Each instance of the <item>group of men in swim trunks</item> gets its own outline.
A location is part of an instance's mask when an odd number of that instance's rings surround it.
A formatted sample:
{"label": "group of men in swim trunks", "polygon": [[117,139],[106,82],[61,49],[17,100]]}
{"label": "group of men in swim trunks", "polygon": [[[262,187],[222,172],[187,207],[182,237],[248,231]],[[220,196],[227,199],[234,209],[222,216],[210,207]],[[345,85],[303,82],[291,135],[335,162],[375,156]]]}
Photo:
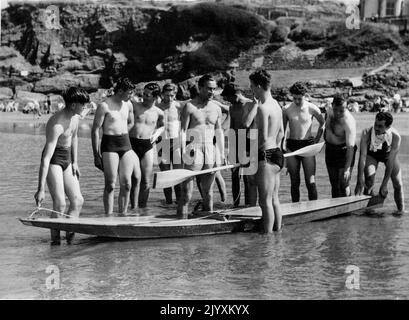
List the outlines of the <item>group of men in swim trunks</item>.
{"label": "group of men in swim trunks", "polygon": [[[356,122],[346,108],[347,104],[343,95],[336,95],[324,118],[319,108],[305,99],[307,88],[301,83],[296,83],[289,89],[294,98],[292,103],[282,108],[271,94],[271,75],[265,70],[259,69],[249,76],[253,99],[244,98],[243,90],[233,83],[226,84],[221,94],[230,107],[215,100],[216,81],[209,74],[200,78],[196,97],[182,104],[176,100],[176,85],[169,83],[161,89],[155,82],[144,86],[142,103],[133,96],[135,86],[125,77],[116,82],[113,94],[98,106],[92,128],[92,145],[95,166],[104,172],[105,183],[103,199],[106,216],[113,213],[115,184],[119,176],[120,188],[118,202],[119,215],[125,215],[130,201],[132,208],[145,208],[148,200],[154,163],[154,142],[158,153],[160,170],[179,168],[194,170],[208,169],[225,163],[225,142],[222,113],[228,113],[230,121],[228,162],[245,164],[250,165],[256,163],[254,174],[245,175],[245,205],[256,206],[257,200],[262,211],[264,232],[268,233],[281,228],[281,218],[279,197],[280,171],[285,165],[283,150],[290,152],[319,142],[323,133],[326,146],[325,159],[331,184],[333,197],[347,196],[351,194],[349,185],[356,152]],[[69,88],[64,94],[66,107],[52,116],[47,124],[45,145],[41,161],[38,189],[35,196],[38,207],[43,200],[46,179],[53,201],[53,211],[65,212],[65,193],[71,202],[67,215],[78,216],[83,203],[78,181],[79,173],[77,156],[78,142],[77,136],[79,116],[90,101],[87,93],[83,89]],[[381,112],[376,115],[374,126],[364,130],[361,137],[357,184],[355,194],[373,194],[375,175],[379,162],[383,162],[386,167],[379,193],[386,198],[389,177],[393,183],[395,200],[400,214],[404,211],[402,180],[398,155],[401,139],[399,133],[392,126],[393,119],[391,113]],[[286,164],[291,182],[291,195],[293,203],[300,201],[300,169],[302,163],[308,192],[308,199],[313,200],[318,199],[315,179],[316,167],[315,157],[295,157],[287,157]],[[193,191],[193,178],[175,187],[177,213],[180,218],[187,218]],[[212,212],[215,173],[200,175],[197,182],[203,201],[203,210]],[[232,189],[235,207],[240,205],[240,167],[232,170]],[[312,123],[314,118],[319,122],[316,135],[312,137]],[[172,203],[172,189],[164,190],[167,203]],[[157,129],[163,127],[164,131],[156,141],[151,140]],[[60,238],[58,230],[52,230],[52,241],[58,243]],[[67,240],[71,241],[74,235],[67,232]]]}
{"label": "group of men in swim trunks", "polygon": [[[353,116],[347,109],[347,99],[341,94],[336,94],[333,98],[332,106],[326,110],[326,120],[321,113],[320,109],[305,99],[307,89],[305,85],[298,82],[289,89],[293,97],[293,102],[283,108],[284,128],[289,127],[289,133],[286,142],[286,149],[291,152],[319,142],[323,132],[325,143],[325,161],[331,185],[332,197],[351,196],[350,183],[357,150],[357,143],[356,122]],[[383,162],[386,166],[385,173],[379,193],[386,198],[388,178],[392,180],[398,213],[404,212],[404,205],[401,173],[399,160],[396,155],[399,151],[401,138],[397,130],[392,127],[393,117],[389,112],[380,112],[376,115],[374,126],[363,131],[361,136],[358,171],[358,179],[355,194],[373,194],[375,175],[379,162]],[[291,196],[293,202],[299,202],[300,172],[300,165],[303,165],[304,173],[309,200],[317,200],[317,191],[315,182],[316,164],[315,157],[296,157],[287,157],[287,166],[291,182]],[[311,134],[313,118],[318,121],[318,128],[315,138]]]}

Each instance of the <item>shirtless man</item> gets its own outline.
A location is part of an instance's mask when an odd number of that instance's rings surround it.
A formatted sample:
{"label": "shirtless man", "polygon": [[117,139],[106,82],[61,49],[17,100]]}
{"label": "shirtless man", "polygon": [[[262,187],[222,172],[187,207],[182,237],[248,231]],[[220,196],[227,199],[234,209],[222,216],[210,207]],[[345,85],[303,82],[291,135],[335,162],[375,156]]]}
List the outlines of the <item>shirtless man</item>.
{"label": "shirtless man", "polygon": [[[90,102],[88,94],[82,89],[70,87],[63,95],[66,107],[51,116],[46,125],[46,143],[42,154],[38,182],[38,188],[35,194],[36,206],[40,206],[45,197],[45,182],[47,181],[48,188],[52,198],[54,211],[64,213],[66,205],[65,200],[65,194],[69,198],[70,204],[67,215],[75,217],[79,216],[84,201],[80,189],[79,180],[80,172],[78,166],[78,128],[79,120],[85,104]],[[51,238],[52,244],[60,244],[60,230],[55,230],[51,229]],[[71,232],[67,232],[66,237],[67,242],[70,243],[75,235]],[[57,216],[53,213],[53,217]]]}
{"label": "shirtless man", "polygon": [[[319,142],[323,132],[325,120],[321,113],[320,109],[315,105],[305,100],[305,96],[307,89],[304,84],[297,82],[290,89],[293,99],[292,103],[284,107],[283,112],[284,130],[286,131],[288,123],[289,129],[289,137],[286,142],[286,150],[293,152],[302,148]],[[308,196],[309,200],[315,200],[318,198],[315,180],[316,168],[316,161],[315,156],[307,157],[294,156],[287,158],[287,166],[291,182],[291,194],[292,202],[300,202],[300,168],[302,163],[304,173],[305,181],[308,192]],[[313,117],[319,122],[319,127],[315,137],[312,136],[311,128],[312,130]]]}
{"label": "shirtless man", "polygon": [[[118,173],[119,175],[120,190],[118,200],[119,214],[122,215],[126,214],[128,206],[131,186],[131,177],[134,165],[134,157],[131,146],[128,133],[128,129],[133,126],[133,112],[130,100],[135,86],[126,78],[122,78],[116,84],[114,88],[114,95],[109,97],[97,107],[92,129],[92,144],[94,156],[94,163],[96,167],[104,172],[105,184],[103,197],[105,214],[110,216],[113,212],[114,200],[114,191]],[[100,146],[99,143],[99,131],[101,127],[103,134]]]}
{"label": "shirtless man", "polygon": [[[172,83],[166,83],[162,89],[162,101],[158,106],[164,113],[164,125],[165,129],[164,134],[164,139],[161,140],[162,149],[158,150],[158,156],[161,160],[159,164],[160,171],[165,171],[177,168],[181,168],[181,161],[180,138],[179,140],[180,132],[181,104],[175,100],[177,91],[176,85]],[[166,204],[172,204],[172,188],[165,188],[164,191],[166,202]],[[180,197],[180,185],[176,185],[174,189],[177,202]]]}
{"label": "shirtless man", "polygon": [[[231,84],[226,84],[223,90],[222,95],[231,105],[229,112],[230,118],[230,129],[234,131],[235,135],[235,139],[229,139],[229,144],[235,140],[234,158],[236,163],[241,163],[240,159],[241,159],[245,156],[249,156],[250,146],[250,140],[248,136],[249,132],[245,127],[243,121],[244,115],[248,113],[250,109],[253,105],[251,100],[243,96],[241,88],[234,84],[230,83]],[[257,183],[254,175],[244,175],[244,186],[245,204],[251,206],[256,206],[257,198]],[[240,183],[240,168],[234,168],[232,171],[232,191],[234,207],[238,207],[240,203],[240,196],[241,192]],[[245,148],[239,141],[240,131],[246,131],[246,137]],[[234,146],[229,145],[230,151]]]}
{"label": "shirtless man", "polygon": [[[214,167],[216,159],[215,147],[213,144],[213,139],[216,135],[216,147],[220,150],[219,157],[219,161],[223,162],[224,158],[224,136],[221,124],[222,115],[220,107],[212,100],[214,92],[217,87],[216,82],[210,75],[205,75],[199,79],[199,95],[187,103],[182,113],[182,119],[181,123],[183,136],[182,141],[183,153],[182,157],[185,169],[197,171],[207,169]],[[214,174],[206,174],[200,176],[199,183],[203,199],[203,211],[213,211],[213,199],[212,188],[214,180]],[[181,198],[178,204],[178,208],[177,213],[180,218],[187,218],[188,212],[188,205],[192,197],[193,185],[193,180],[190,179],[182,184],[182,189]],[[188,146],[184,147],[183,139],[186,140]]]}
{"label": "shirtless man", "polygon": [[380,187],[379,194],[385,198],[387,195],[387,184],[391,178],[394,190],[394,198],[397,208],[397,214],[401,214],[405,212],[404,203],[404,197],[402,177],[400,162],[397,156],[400,149],[401,137],[395,128],[392,127],[393,119],[392,115],[388,112],[379,112],[376,116],[374,126],[363,130],[361,137],[357,185],[355,190],[355,194],[359,195],[363,194],[372,195],[375,182],[375,176],[379,162],[385,163],[385,173]]}
{"label": "shirtless man", "polygon": [[[141,179],[138,200],[138,208],[146,208],[149,195],[151,183],[151,178],[153,170],[154,160],[153,146],[151,141],[151,137],[156,128],[163,125],[164,113],[161,109],[156,106],[158,98],[160,94],[160,87],[155,83],[149,83],[144,87],[143,96],[143,102],[137,102],[132,99],[133,113],[135,118],[134,125],[129,132],[132,148],[138,156],[140,163]],[[131,203],[131,207],[136,208],[136,195],[133,195]],[[133,180],[132,187],[134,191],[136,187]]]}
{"label": "shirtless man", "polygon": [[356,124],[355,120],[351,114],[347,109],[347,101],[341,94],[337,94],[333,99],[332,108],[327,109],[327,115],[324,138],[326,143],[325,154],[325,160],[329,176],[332,189],[332,198],[350,196],[351,194],[349,183],[350,183],[352,169],[355,161],[355,154],[357,149],[356,142]]}
{"label": "shirtless man", "polygon": [[280,181],[280,172],[284,164],[284,158],[280,147],[284,134],[282,111],[277,101],[271,95],[271,76],[263,69],[259,69],[251,74],[249,78],[254,96],[254,100],[252,108],[245,118],[244,124],[247,129],[255,119],[255,124],[258,131],[258,169],[256,175],[259,197],[259,204],[261,208],[263,224],[265,233],[270,233],[281,229],[281,215],[279,198],[278,194]]}

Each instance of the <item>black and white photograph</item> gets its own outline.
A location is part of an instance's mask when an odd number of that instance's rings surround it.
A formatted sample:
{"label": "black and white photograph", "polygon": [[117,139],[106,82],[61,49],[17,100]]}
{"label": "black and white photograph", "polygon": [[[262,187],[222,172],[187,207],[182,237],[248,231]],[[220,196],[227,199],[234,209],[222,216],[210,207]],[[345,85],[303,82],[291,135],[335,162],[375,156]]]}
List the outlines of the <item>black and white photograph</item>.
{"label": "black and white photograph", "polygon": [[249,318],[259,312],[251,301],[292,300],[405,300],[409,298],[409,219],[408,214],[409,138],[409,0],[0,0],[0,300],[125,300],[158,302],[146,312],[153,318]]}

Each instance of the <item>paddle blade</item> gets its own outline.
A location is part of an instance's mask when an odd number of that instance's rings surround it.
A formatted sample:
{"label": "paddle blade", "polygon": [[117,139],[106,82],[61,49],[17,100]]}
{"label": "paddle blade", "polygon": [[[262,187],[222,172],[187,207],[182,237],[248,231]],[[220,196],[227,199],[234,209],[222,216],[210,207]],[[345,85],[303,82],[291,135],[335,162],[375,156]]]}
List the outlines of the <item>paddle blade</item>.
{"label": "paddle blade", "polygon": [[153,188],[166,188],[174,186],[197,174],[196,172],[190,170],[182,169],[176,169],[172,170],[156,172],[154,174]]}
{"label": "paddle blade", "polygon": [[293,152],[284,154],[284,157],[298,156],[305,157],[309,157],[314,156],[321,152],[322,149],[325,143],[326,142],[322,142],[316,144],[310,145]]}
{"label": "paddle blade", "polygon": [[151,144],[153,144],[159,137],[160,136],[161,136],[165,129],[163,126],[154,131],[150,139]]}

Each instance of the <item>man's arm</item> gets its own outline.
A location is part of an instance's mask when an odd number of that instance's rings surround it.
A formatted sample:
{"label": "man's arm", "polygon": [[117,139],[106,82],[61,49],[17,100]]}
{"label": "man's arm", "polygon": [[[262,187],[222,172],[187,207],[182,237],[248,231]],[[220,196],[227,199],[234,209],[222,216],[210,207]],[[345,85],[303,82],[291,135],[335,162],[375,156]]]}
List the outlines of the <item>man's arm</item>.
{"label": "man's arm", "polygon": [[356,142],[356,123],[354,119],[353,119],[351,115],[346,121],[345,131],[346,139],[346,148],[347,146],[346,160],[344,168],[344,172],[349,171],[350,169],[354,153],[354,149]]}
{"label": "man's arm", "polygon": [[134,119],[133,104],[134,103],[130,102],[128,108],[129,109],[127,126],[128,132],[134,127]]}
{"label": "man's arm", "polygon": [[387,189],[387,185],[391,176],[392,171],[394,167],[395,159],[399,151],[401,142],[401,138],[399,134],[397,132],[393,132],[393,137],[391,146],[391,150],[387,161],[385,167],[385,172],[383,180],[381,184],[380,191],[379,191],[382,196],[386,197]]}
{"label": "man's arm", "polygon": [[218,148],[220,156],[220,161],[222,165],[224,162],[225,157],[224,150],[224,132],[222,126],[222,110],[221,108],[217,108],[218,110],[218,118],[215,125],[216,146]]}
{"label": "man's arm", "polygon": [[36,205],[40,206],[44,198],[45,194],[45,185],[51,159],[56,147],[58,140],[59,136],[63,133],[64,128],[60,125],[52,123],[49,122],[46,127],[46,142],[44,150],[42,155],[39,173],[38,182],[38,187],[37,191],[35,195]]}
{"label": "man's arm", "polygon": [[361,195],[363,191],[365,181],[364,172],[367,154],[368,136],[367,130],[363,130],[361,136],[360,147],[360,151],[358,163],[357,184],[355,190],[355,195]]}
{"label": "man's arm", "polygon": [[164,111],[159,108],[157,108],[158,112],[157,128],[164,126]]}
{"label": "man's arm", "polygon": [[315,139],[315,143],[319,143],[320,140],[324,131],[325,121],[325,119],[320,110],[317,106],[314,105],[313,104],[311,109],[313,117],[319,122],[319,126]]}
{"label": "man's arm", "polygon": [[248,112],[244,114],[243,120],[243,124],[245,128],[249,128],[251,125],[257,113],[258,107],[258,102],[254,99],[249,105]]}
{"label": "man's arm", "polygon": [[102,126],[103,125],[106,113],[106,103],[102,102],[97,108],[94,119],[93,124],[91,135],[92,142],[92,146],[94,157],[94,163],[97,168],[103,171],[101,154],[100,153],[99,132],[99,131]]}
{"label": "man's arm", "polygon": [[181,145],[182,151],[184,151],[186,144],[186,137],[187,131],[189,127],[190,121],[190,115],[189,111],[191,107],[191,103],[189,102],[188,101],[182,109],[181,114]]}
{"label": "man's arm", "polygon": [[77,125],[73,133],[72,138],[72,146],[71,150],[72,162],[72,167],[73,175],[78,177],[79,179],[80,173],[78,166],[78,132],[79,118],[77,124]]}

